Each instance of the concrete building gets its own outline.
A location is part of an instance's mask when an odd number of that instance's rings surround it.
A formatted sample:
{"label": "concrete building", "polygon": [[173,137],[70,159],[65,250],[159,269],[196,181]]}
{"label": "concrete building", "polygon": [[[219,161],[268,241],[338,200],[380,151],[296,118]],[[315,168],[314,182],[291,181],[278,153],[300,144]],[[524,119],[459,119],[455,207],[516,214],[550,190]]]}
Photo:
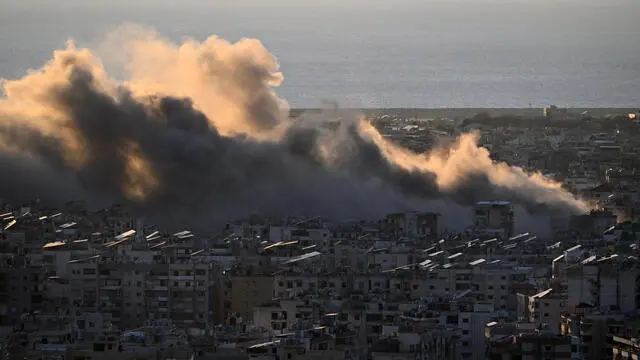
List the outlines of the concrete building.
{"label": "concrete building", "polygon": [[383,225],[382,228],[383,234],[396,238],[404,237],[424,239],[435,239],[439,234],[438,222],[439,214],[435,213],[406,212],[404,213],[400,213],[388,214],[383,221]]}
{"label": "concrete building", "polygon": [[[623,356],[621,348],[627,348],[626,352],[633,351],[633,339],[640,335],[640,321],[637,315],[626,315],[614,312],[602,313],[586,305],[580,307],[577,312],[563,315],[561,322],[562,335],[571,336],[575,351],[575,357],[583,359],[613,359],[616,346],[618,349],[618,356]],[[627,342],[621,339],[627,339]],[[614,340],[617,336],[618,340]]]}
{"label": "concrete building", "polygon": [[514,235],[514,214],[511,202],[501,201],[485,201],[476,203],[473,220],[474,226],[476,229],[491,233],[499,234],[503,237],[510,237]]}
{"label": "concrete building", "polygon": [[[252,275],[248,274],[231,276],[225,280],[229,285],[227,291],[229,296],[228,299],[230,306],[229,310],[236,316],[239,316],[242,321],[247,322],[253,322],[254,308],[276,297],[276,293],[274,283],[280,283],[271,276],[258,274]],[[292,281],[297,284],[296,280],[290,280]]]}
{"label": "concrete building", "polygon": [[613,348],[612,350],[613,354],[612,360],[636,360],[640,359],[640,341],[635,338],[627,338],[618,336],[613,336]]}
{"label": "concrete building", "polygon": [[587,303],[603,311],[619,311],[626,313],[636,310],[640,301],[640,270],[635,259],[614,255],[601,258],[592,256],[566,269],[567,289],[568,296],[567,305],[571,310],[582,303]]}
{"label": "concrete building", "polygon": [[508,324],[493,322],[486,325],[485,336],[487,348],[486,353],[486,359],[497,360],[513,360],[518,359],[527,360],[550,359],[558,359],[571,360],[571,338],[530,328],[522,328],[517,324]]}
{"label": "concrete building", "polygon": [[560,325],[561,315],[564,311],[565,303],[564,298],[553,292],[553,289],[548,289],[529,297],[529,303],[528,301],[529,311],[529,321],[538,329],[544,329],[553,334],[560,334]]}

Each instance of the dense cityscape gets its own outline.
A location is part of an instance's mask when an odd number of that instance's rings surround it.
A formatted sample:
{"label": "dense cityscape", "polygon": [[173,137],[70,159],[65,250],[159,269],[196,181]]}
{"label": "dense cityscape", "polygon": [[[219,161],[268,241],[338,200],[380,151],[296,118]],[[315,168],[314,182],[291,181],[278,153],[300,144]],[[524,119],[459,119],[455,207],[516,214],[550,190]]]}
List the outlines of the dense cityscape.
{"label": "dense cityscape", "polygon": [[479,145],[490,152],[491,158],[556,180],[591,209],[583,214],[537,214],[536,221],[524,221],[518,203],[490,197],[467,207],[465,217],[450,219],[446,213],[415,211],[392,213],[377,219],[350,219],[296,216],[277,218],[258,215],[233,221],[209,233],[154,224],[135,210],[117,204],[97,211],[76,198],[57,208],[39,200],[2,204],[0,248],[0,316],[1,358],[50,360],[151,359],[274,359],[389,360],[420,359],[637,359],[640,354],[640,246],[638,218],[640,211],[640,112],[600,115],[551,106],[532,116],[480,113],[470,117],[423,118],[410,111],[379,113],[370,120],[385,138],[421,154],[464,133],[477,132]]}

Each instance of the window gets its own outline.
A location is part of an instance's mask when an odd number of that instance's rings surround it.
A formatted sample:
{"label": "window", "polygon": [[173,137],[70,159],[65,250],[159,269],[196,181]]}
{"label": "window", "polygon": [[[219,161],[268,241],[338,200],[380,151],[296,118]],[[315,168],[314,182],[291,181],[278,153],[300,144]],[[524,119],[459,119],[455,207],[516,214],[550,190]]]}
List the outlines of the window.
{"label": "window", "polygon": [[468,323],[469,321],[469,319],[467,318],[463,318],[462,321],[462,323]]}

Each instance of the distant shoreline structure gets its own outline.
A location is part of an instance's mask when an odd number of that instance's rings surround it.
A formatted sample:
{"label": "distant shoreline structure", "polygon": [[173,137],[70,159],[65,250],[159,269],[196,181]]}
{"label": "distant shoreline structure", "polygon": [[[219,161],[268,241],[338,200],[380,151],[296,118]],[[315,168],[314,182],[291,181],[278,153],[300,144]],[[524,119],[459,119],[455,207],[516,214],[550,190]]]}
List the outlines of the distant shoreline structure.
{"label": "distant shoreline structure", "polygon": [[[467,108],[463,107],[457,108],[354,108],[346,107],[339,109],[346,110],[362,111],[365,115],[374,117],[386,114],[391,114],[411,118],[466,118],[471,117],[479,113],[487,113],[492,116],[510,115],[514,116],[533,117],[542,117],[544,107],[510,108],[483,108],[471,107]],[[588,108],[570,107],[565,108],[572,113],[582,113],[586,111],[593,117],[603,117],[609,115],[621,115],[636,112],[640,109],[640,105],[636,108]],[[290,116],[295,117],[307,112],[320,112],[328,108],[324,108],[292,108],[290,111]]]}

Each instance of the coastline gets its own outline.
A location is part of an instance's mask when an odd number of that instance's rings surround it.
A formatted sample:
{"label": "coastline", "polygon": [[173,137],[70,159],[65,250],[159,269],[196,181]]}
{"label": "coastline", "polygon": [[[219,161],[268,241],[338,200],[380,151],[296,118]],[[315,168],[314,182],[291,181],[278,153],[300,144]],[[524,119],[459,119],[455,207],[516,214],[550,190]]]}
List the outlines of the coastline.
{"label": "coastline", "polygon": [[[347,110],[361,111],[367,116],[374,117],[389,114],[410,118],[449,118],[458,119],[467,118],[479,113],[485,112],[493,116],[507,115],[527,117],[540,117],[543,113],[543,108],[466,108],[463,107],[459,108],[341,108]],[[587,111],[592,117],[603,117],[609,115],[615,115],[626,114],[637,111],[640,107],[640,104],[638,108],[566,108],[570,113],[579,114]],[[310,112],[314,113],[323,111],[323,108],[291,108],[290,113],[291,117],[296,117],[303,113]]]}

